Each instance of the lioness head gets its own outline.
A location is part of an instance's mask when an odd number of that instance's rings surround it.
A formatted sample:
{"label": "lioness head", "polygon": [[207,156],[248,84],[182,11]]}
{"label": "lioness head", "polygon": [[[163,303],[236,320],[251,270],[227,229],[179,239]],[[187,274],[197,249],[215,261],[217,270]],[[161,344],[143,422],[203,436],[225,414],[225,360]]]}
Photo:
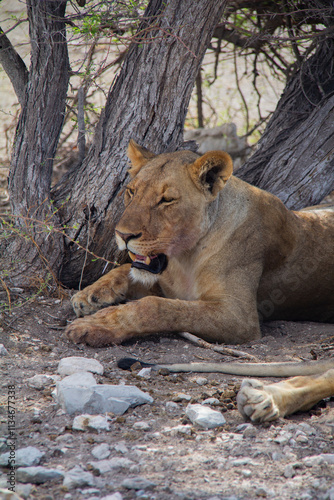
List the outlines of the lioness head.
{"label": "lioness head", "polygon": [[210,209],[220,191],[225,185],[233,170],[232,160],[226,152],[213,151],[200,156],[190,151],[182,151],[156,155],[131,140],[128,149],[128,155],[132,165],[129,171],[131,179],[125,190],[125,210],[116,228],[116,241],[121,250],[127,249],[132,262],[132,278],[148,283],[153,283],[168,265],[168,259],[191,250],[210,227]]}

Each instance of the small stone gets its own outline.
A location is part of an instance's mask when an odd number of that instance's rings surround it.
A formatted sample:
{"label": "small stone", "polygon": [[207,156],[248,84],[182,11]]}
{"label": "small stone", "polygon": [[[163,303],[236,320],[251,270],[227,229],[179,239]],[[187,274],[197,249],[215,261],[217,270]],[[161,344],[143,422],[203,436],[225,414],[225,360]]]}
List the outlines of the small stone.
{"label": "small stone", "polygon": [[180,393],[178,393],[173,396],[173,401],[177,403],[179,402],[186,401],[190,401],[192,397],[188,394]]}
{"label": "small stone", "polygon": [[90,497],[86,500],[100,500],[100,490],[97,488],[84,488],[86,489],[82,489],[80,493],[84,496],[86,497]]}
{"label": "small stone", "polygon": [[63,486],[69,489],[86,486],[94,486],[95,482],[93,474],[89,472],[85,471],[79,466],[76,466],[66,473],[63,482]]}
{"label": "small stone", "polygon": [[137,375],[140,377],[148,379],[151,377],[152,372],[152,368],[151,368],[145,367],[147,368],[142,368],[138,373]]}
{"label": "small stone", "polygon": [[267,497],[269,492],[268,491],[267,489],[263,487],[260,487],[255,490],[255,494],[260,497],[266,498]]}
{"label": "small stone", "polygon": [[99,460],[102,460],[108,458],[111,452],[110,449],[109,445],[106,443],[101,443],[93,448],[91,452],[94,457]]}
{"label": "small stone", "polygon": [[178,404],[176,402],[172,401],[168,401],[167,403],[166,401],[166,407],[167,411],[173,412],[174,411],[178,410],[180,408]]}
{"label": "small stone", "polygon": [[241,471],[241,475],[246,478],[250,478],[252,475],[252,473],[250,469],[242,469]]}
{"label": "small stone", "polygon": [[236,459],[231,461],[231,465],[234,467],[240,467],[246,465],[256,465],[250,457],[241,457],[243,458]]}
{"label": "small stone", "polygon": [[27,382],[28,386],[37,390],[41,390],[52,385],[55,381],[53,376],[42,374],[37,374],[32,377],[28,379],[27,378]]}
{"label": "small stone", "polygon": [[163,430],[164,433],[167,433],[173,435],[171,436],[175,436],[178,434],[182,434],[189,435],[189,437],[192,433],[192,426],[190,425],[177,425],[179,426],[171,427],[173,428],[168,427]]}
{"label": "small stone", "polygon": [[73,356],[71,357],[64,358],[59,361],[57,372],[62,376],[71,375],[78,372],[90,372],[102,375],[104,371],[102,364],[95,359]]}
{"label": "small stone", "polygon": [[325,463],[329,464],[334,465],[334,454],[325,453],[320,455],[323,459]]}
{"label": "small stone", "polygon": [[3,344],[0,344],[0,356],[4,356],[8,355],[8,351],[7,350]]}
{"label": "small stone", "polygon": [[285,457],[284,456],[281,452],[275,452],[277,451],[273,452],[272,453],[272,460],[275,461],[280,461],[284,460]]}
{"label": "small stone", "polygon": [[94,415],[85,414],[77,416],[73,419],[72,429],[81,431],[90,430],[102,431],[103,430],[110,431],[110,425],[107,416],[103,415]]}
{"label": "small stone", "polygon": [[55,438],[55,441],[61,443],[69,443],[73,442],[74,437],[73,435],[69,433],[65,433],[65,434],[60,435]]}
{"label": "small stone", "polygon": [[202,386],[207,384],[208,383],[208,379],[204,377],[197,377],[196,380],[195,380],[198,385]]}
{"label": "small stone", "polygon": [[[38,465],[44,455],[40,450],[35,447],[28,446],[28,447],[23,448],[16,450],[15,455],[15,465],[18,467],[27,467],[31,466]],[[10,458],[10,452],[0,454],[0,466],[8,466],[8,461]]]}
{"label": "small stone", "polygon": [[296,442],[298,443],[305,444],[309,442],[309,440],[307,436],[302,434],[299,434],[295,439]]}
{"label": "small stone", "polygon": [[58,480],[64,478],[64,473],[56,469],[49,469],[44,467],[38,466],[34,466],[30,467],[19,467],[17,470],[17,480],[23,483],[43,484],[49,481]]}
{"label": "small stone", "polygon": [[133,478],[129,478],[125,480],[122,482],[122,486],[127,489],[140,490],[150,490],[154,488],[155,488],[156,484],[142,477],[137,477]]}
{"label": "small stone", "polygon": [[334,500],[334,487],[333,487],[329,489],[326,493],[324,497],[327,500]]}
{"label": "small stone", "polygon": [[22,500],[16,493],[11,491],[7,489],[0,488],[0,496],[1,500]]}
{"label": "small stone", "polygon": [[115,451],[124,454],[128,453],[129,450],[128,449],[125,444],[126,443],[120,442],[114,446]]}
{"label": "small stone", "polygon": [[[28,483],[28,484],[19,483],[18,485],[17,483],[15,490],[18,495],[24,499],[27,499],[31,493],[32,487],[33,489],[33,485]],[[0,497],[1,499],[1,495]]]}
{"label": "small stone", "polygon": [[97,461],[89,462],[89,464],[94,470],[99,472],[99,474],[104,474],[114,470],[127,469],[136,464],[131,460],[126,458],[120,457],[115,457],[109,460],[101,460]]}
{"label": "small stone", "polygon": [[243,434],[243,438],[254,438],[257,436],[258,432],[256,428],[251,424],[250,424],[244,429]]}
{"label": "small stone", "polygon": [[203,405],[207,405],[216,406],[220,405],[220,401],[216,398],[212,397],[204,400],[201,404]]}
{"label": "small stone", "polygon": [[308,435],[316,435],[316,429],[305,422],[303,422],[298,425],[298,427],[299,429]]}
{"label": "small stone", "polygon": [[280,431],[279,435],[274,438],[274,442],[275,442],[281,445],[284,445],[288,443],[292,436],[292,434],[288,432],[284,431]]}
{"label": "small stone", "polygon": [[221,413],[206,406],[198,404],[189,404],[186,410],[186,414],[193,424],[196,424],[204,428],[209,429],[221,426],[227,422]]}
{"label": "small stone", "polygon": [[324,459],[323,459],[322,455],[316,455],[314,456],[308,456],[304,457],[302,461],[306,467],[313,467],[318,466],[324,463]]}
{"label": "small stone", "polygon": [[140,421],[135,423],[134,422],[133,428],[137,430],[148,431],[151,429],[151,425],[148,422],[144,421]]}
{"label": "small stone", "polygon": [[101,500],[123,500],[121,493],[117,492],[113,493],[115,494],[108,495],[101,498]]}
{"label": "small stone", "polygon": [[295,471],[293,465],[289,464],[285,466],[284,473],[284,477],[288,479],[289,479],[295,476]]}

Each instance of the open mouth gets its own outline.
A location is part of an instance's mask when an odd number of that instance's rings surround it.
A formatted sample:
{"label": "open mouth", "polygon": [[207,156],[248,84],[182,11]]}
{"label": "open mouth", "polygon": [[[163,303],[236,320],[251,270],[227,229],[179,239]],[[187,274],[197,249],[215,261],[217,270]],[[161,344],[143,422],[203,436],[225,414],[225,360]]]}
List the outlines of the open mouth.
{"label": "open mouth", "polygon": [[167,258],[165,254],[161,254],[148,256],[144,256],[132,253],[131,251],[128,251],[130,257],[132,261],[132,267],[145,270],[154,274],[160,274],[166,269],[167,265]]}

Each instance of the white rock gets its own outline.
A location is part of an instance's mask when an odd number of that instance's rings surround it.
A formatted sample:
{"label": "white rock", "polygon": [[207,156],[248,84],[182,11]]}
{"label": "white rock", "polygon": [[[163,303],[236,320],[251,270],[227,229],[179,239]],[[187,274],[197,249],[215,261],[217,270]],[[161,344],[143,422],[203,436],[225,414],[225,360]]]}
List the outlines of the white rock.
{"label": "white rock", "polygon": [[[31,466],[38,465],[44,455],[40,450],[35,447],[27,446],[29,447],[22,448],[15,451],[15,465],[19,467],[27,467]],[[7,466],[8,462],[11,458],[10,456],[10,452],[0,454],[0,466]]]}
{"label": "white rock", "polygon": [[233,467],[240,467],[246,465],[258,465],[249,457],[240,457],[242,458],[231,460],[231,462],[230,462]]}
{"label": "white rock", "polygon": [[7,350],[3,344],[0,344],[0,356],[4,356],[8,355],[8,351]]}
{"label": "white rock", "polygon": [[110,449],[109,445],[106,443],[101,443],[93,448],[91,451],[92,455],[97,459],[100,460],[108,458],[111,452]]}
{"label": "white rock", "polygon": [[201,386],[206,385],[208,383],[208,379],[204,377],[197,377],[196,379],[196,383]]}
{"label": "white rock", "polygon": [[306,467],[311,467],[318,466],[324,463],[324,459],[323,459],[322,455],[315,455],[313,456],[308,456],[304,457],[302,461]]}
{"label": "white rock", "polygon": [[243,433],[243,437],[246,438],[254,438],[257,436],[258,432],[256,428],[251,424],[250,424],[244,429]]}
{"label": "white rock", "polygon": [[285,466],[284,473],[284,477],[288,479],[293,477],[295,476],[295,472],[294,468],[292,464],[289,464]]}
{"label": "white rock", "polygon": [[104,430],[109,431],[110,429],[110,424],[106,415],[95,415],[83,414],[74,418],[72,426],[73,431],[74,430],[86,431],[87,429],[100,431]]}
{"label": "white rock", "polygon": [[138,421],[133,424],[133,428],[137,430],[149,431],[151,428],[151,426],[148,422],[144,421]]}
{"label": "white rock", "polygon": [[41,390],[52,385],[55,381],[53,376],[48,375],[44,374],[37,374],[32,377],[26,380],[29,387],[39,390]]}
{"label": "white rock", "polygon": [[152,397],[135,386],[117,385],[97,384],[92,374],[87,372],[81,372],[66,377],[61,381],[57,383],[57,387],[56,400],[69,415],[78,412],[92,414],[100,414],[110,412],[119,415],[123,415],[128,408],[143,404],[152,403],[153,399]]}
{"label": "white rock", "polygon": [[152,482],[142,477],[136,477],[132,478],[128,478],[122,482],[122,486],[127,489],[141,490],[152,489],[156,486],[155,483]]}
{"label": "white rock", "polygon": [[60,479],[64,477],[64,473],[56,469],[49,469],[45,467],[37,466],[30,467],[19,467],[17,470],[17,480],[24,483],[42,484],[49,481]]}
{"label": "white rock", "polygon": [[316,429],[305,422],[301,422],[303,423],[298,424],[298,429],[299,429],[308,435],[316,435]]}
{"label": "white rock", "polygon": [[147,368],[143,368],[138,372],[137,376],[149,379],[151,376],[152,372],[152,368],[146,367]]}
{"label": "white rock", "polygon": [[127,452],[129,451],[128,449],[124,442],[120,442],[114,445],[114,447],[115,451],[119,452],[123,454],[129,453]]}
{"label": "white rock", "polygon": [[173,398],[173,401],[176,402],[188,401],[188,403],[191,399],[192,398],[191,395],[183,393],[176,393]]}
{"label": "white rock", "polygon": [[95,470],[102,474],[109,472],[113,470],[128,469],[135,464],[133,461],[127,458],[119,457],[115,457],[108,460],[102,460],[89,462],[89,465]]}
{"label": "white rock", "polygon": [[101,498],[101,500],[123,500],[121,493],[117,492],[113,493],[115,494],[108,495]]}
{"label": "white rock", "polygon": [[217,406],[221,403],[220,402],[217,398],[211,397],[206,399],[200,404],[205,405]]}
{"label": "white rock", "polygon": [[69,489],[86,486],[94,486],[95,484],[94,476],[90,472],[84,471],[80,466],[76,466],[66,473],[63,482],[63,486]]}
{"label": "white rock", "polygon": [[304,434],[298,434],[300,435],[296,436],[295,441],[298,443],[304,444],[309,442],[309,441],[308,437]]}
{"label": "white rock", "polygon": [[[16,486],[15,490],[18,495],[24,499],[27,499],[31,493],[31,491],[33,487],[33,485],[28,483],[29,484],[18,483]],[[0,497],[1,499],[1,495]]]}
{"label": "white rock", "polygon": [[186,410],[186,414],[193,424],[196,424],[204,428],[208,429],[218,427],[223,425],[227,422],[221,413],[206,406],[199,404],[189,404]]}
{"label": "white rock", "polygon": [[57,371],[62,376],[71,375],[78,372],[90,372],[102,375],[104,371],[104,369],[101,363],[95,359],[82,357],[72,356],[60,360]]}
{"label": "white rock", "polygon": [[180,425],[170,428],[171,427],[167,427],[162,431],[165,433],[172,434],[170,435],[175,436],[178,434],[182,434],[191,435],[192,433],[192,426],[188,424],[186,425]]}
{"label": "white rock", "polygon": [[320,455],[326,463],[333,465],[334,465],[334,454],[325,453]]}
{"label": "white rock", "polygon": [[274,440],[277,443],[281,445],[284,445],[288,443],[292,436],[292,434],[286,431],[281,431],[278,436],[275,437]]}

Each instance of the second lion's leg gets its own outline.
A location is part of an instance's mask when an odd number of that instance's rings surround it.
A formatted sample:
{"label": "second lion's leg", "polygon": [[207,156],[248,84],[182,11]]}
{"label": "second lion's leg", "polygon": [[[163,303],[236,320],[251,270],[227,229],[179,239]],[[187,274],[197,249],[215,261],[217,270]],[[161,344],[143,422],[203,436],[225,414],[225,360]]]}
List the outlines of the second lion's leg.
{"label": "second lion's leg", "polygon": [[310,376],[300,376],[291,378],[281,382],[265,385],[261,381],[252,379],[244,379],[237,397],[238,408],[244,417],[249,419],[256,423],[272,420],[289,415],[298,411],[305,411],[309,409],[322,399],[334,395],[334,370],[332,369],[320,375]]}

